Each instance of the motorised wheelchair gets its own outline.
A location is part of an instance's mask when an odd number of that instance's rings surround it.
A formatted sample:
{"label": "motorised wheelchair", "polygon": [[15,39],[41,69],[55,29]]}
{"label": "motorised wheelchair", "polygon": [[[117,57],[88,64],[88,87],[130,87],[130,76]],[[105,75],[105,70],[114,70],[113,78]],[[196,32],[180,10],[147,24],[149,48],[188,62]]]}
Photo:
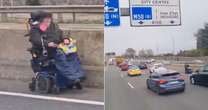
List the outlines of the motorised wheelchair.
{"label": "motorised wheelchair", "polygon": [[[33,47],[28,49],[28,50],[31,54],[32,58],[31,61],[31,65],[32,69],[35,74],[32,79],[31,83],[29,83],[29,89],[32,91],[37,91],[40,93],[54,93],[58,94],[62,88],[72,88],[73,86],[71,85],[66,77],[62,76],[62,74],[58,74],[58,70],[56,68],[54,59],[49,57],[47,52],[43,45],[42,49],[36,49],[32,46]],[[31,18],[27,20],[26,24],[28,31],[28,33],[30,29],[33,24],[31,24],[35,21],[32,21],[33,15],[36,16],[38,16],[37,12],[33,14],[31,14]],[[30,34],[26,34],[25,36],[30,36]]]}
{"label": "motorised wheelchair", "polygon": [[42,55],[31,48],[32,49],[28,49],[28,50],[31,54],[32,55],[31,64],[32,69],[35,74],[32,79],[32,81],[33,82],[29,83],[29,89],[32,91],[38,91],[38,92],[43,94],[48,93],[52,93],[59,94],[61,89],[70,87],[70,85],[68,85],[68,79],[60,74],[57,74],[58,72],[56,68],[54,63],[54,59],[49,58],[46,56]]}

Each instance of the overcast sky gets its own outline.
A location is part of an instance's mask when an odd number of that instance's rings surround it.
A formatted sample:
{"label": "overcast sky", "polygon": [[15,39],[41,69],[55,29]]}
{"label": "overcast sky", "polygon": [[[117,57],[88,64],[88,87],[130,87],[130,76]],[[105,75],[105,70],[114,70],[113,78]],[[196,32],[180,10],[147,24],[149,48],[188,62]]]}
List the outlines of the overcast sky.
{"label": "overcast sky", "polygon": [[[192,49],[196,48],[196,39],[194,36],[198,29],[203,27],[205,22],[208,22],[208,0],[181,0],[182,22],[182,26],[149,27],[130,27],[130,24],[129,17],[122,17],[121,20],[121,27],[105,28],[105,52],[112,52],[112,51],[120,54],[124,53],[126,49],[130,47],[133,48],[138,51],[140,49],[152,49],[156,53],[162,53],[173,52],[173,51],[177,52],[180,50],[185,50]],[[123,7],[128,7],[128,1],[130,0],[120,0],[120,6]]]}

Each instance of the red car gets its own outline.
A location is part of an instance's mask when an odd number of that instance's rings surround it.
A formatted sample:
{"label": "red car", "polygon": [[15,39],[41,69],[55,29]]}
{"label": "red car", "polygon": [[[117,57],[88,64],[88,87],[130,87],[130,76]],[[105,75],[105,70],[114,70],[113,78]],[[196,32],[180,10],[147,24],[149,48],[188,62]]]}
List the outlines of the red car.
{"label": "red car", "polygon": [[121,68],[122,71],[127,71],[129,66],[129,65],[125,63],[126,64],[122,64],[120,68]]}
{"label": "red car", "polygon": [[121,62],[118,66],[120,69],[122,65],[127,64],[124,62],[122,64]]}

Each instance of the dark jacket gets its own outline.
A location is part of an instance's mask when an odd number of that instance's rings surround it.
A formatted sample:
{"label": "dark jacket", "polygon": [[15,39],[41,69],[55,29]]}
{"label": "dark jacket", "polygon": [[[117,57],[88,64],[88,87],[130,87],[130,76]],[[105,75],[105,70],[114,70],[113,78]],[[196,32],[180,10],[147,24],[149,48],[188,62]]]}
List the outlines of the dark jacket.
{"label": "dark jacket", "polygon": [[46,49],[47,49],[49,54],[53,52],[56,49],[52,48],[49,48],[48,45],[49,42],[53,42],[57,44],[61,43],[63,40],[64,39],[62,31],[60,29],[57,24],[53,23],[51,23],[47,30],[44,32],[43,32],[39,29],[39,25],[32,26],[30,32],[30,39],[29,39],[32,44],[32,48],[39,51],[42,51],[43,47],[42,45],[41,36],[43,39],[44,45]]}

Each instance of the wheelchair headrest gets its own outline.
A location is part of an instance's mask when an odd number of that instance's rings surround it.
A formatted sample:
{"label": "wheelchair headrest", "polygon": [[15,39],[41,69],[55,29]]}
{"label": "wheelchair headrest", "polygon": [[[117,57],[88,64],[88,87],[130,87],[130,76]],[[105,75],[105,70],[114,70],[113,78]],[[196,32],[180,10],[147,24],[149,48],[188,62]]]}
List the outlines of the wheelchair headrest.
{"label": "wheelchair headrest", "polygon": [[42,13],[45,13],[42,11],[34,11],[36,12],[31,12],[30,17],[31,15],[31,20],[34,21],[39,21],[41,17]]}
{"label": "wheelchair headrest", "polygon": [[51,19],[52,15],[53,14],[43,11],[37,11],[33,12],[30,14],[32,22],[36,22],[34,21],[40,22],[44,19],[42,18],[50,17]]}

